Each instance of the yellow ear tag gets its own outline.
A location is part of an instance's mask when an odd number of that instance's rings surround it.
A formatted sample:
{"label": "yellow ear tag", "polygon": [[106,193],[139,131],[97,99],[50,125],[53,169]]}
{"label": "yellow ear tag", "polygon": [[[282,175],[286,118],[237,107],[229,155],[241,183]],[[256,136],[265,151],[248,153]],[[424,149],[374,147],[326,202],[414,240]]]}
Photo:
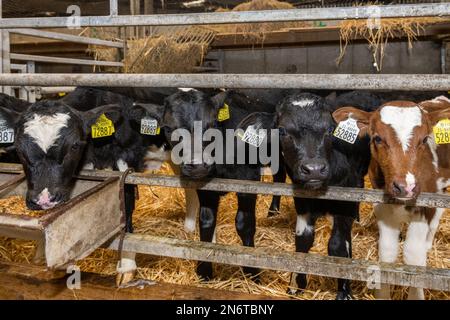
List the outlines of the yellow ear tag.
{"label": "yellow ear tag", "polygon": [[105,114],[102,114],[97,120],[95,124],[91,126],[92,139],[93,138],[100,138],[104,137],[111,136],[114,134],[115,130],[113,123],[110,119],[107,118]]}
{"label": "yellow ear tag", "polygon": [[230,118],[230,114],[229,107],[225,102],[223,106],[223,107],[219,109],[218,116],[218,121],[221,122],[229,119]]}
{"label": "yellow ear tag", "polygon": [[61,92],[57,94],[59,95],[57,96],[62,97],[66,95],[66,93],[65,92]]}
{"label": "yellow ear tag", "polygon": [[448,119],[443,119],[438,122],[433,128],[433,132],[436,145],[437,144],[449,144],[450,142],[450,120]]}

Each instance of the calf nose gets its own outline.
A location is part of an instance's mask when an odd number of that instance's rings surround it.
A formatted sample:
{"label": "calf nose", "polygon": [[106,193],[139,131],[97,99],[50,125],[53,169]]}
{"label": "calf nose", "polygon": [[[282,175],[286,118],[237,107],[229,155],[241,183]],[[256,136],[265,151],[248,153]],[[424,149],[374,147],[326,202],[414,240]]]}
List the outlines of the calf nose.
{"label": "calf nose", "polygon": [[417,190],[417,186],[415,183],[409,184],[404,183],[396,181],[394,181],[393,184],[392,188],[393,192],[393,195],[397,197],[406,197],[410,198],[414,197],[415,191]]}
{"label": "calf nose", "polygon": [[303,177],[309,180],[312,179],[322,179],[326,177],[328,173],[328,167],[325,163],[317,162],[309,162],[301,165],[300,170]]}

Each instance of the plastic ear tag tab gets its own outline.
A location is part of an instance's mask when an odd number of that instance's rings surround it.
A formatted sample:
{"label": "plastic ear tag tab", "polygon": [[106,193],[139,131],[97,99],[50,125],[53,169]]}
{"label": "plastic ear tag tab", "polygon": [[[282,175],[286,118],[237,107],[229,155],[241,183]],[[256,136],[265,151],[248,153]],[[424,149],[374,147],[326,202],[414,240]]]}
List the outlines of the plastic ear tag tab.
{"label": "plastic ear tag tab", "polygon": [[218,121],[222,122],[223,121],[228,120],[230,118],[230,114],[229,107],[225,102],[223,106],[223,107],[219,109],[218,116]]}
{"label": "plastic ear tag tab", "polygon": [[441,119],[433,128],[433,132],[436,145],[437,144],[449,144],[450,142],[450,120],[448,119]]}
{"label": "plastic ear tag tab", "polygon": [[248,127],[247,128],[243,135],[241,136],[240,137],[242,141],[256,147],[260,146],[264,140],[267,134],[266,130],[262,129],[255,129],[252,125]]}
{"label": "plastic ear tag tab", "polygon": [[160,128],[156,119],[150,117],[146,117],[141,119],[141,124],[140,133],[144,135],[159,135],[160,133]]}
{"label": "plastic ear tag tab", "polygon": [[114,134],[115,130],[113,123],[111,120],[107,118],[105,114],[102,114],[97,120],[95,124],[91,127],[92,138],[99,138],[111,136]]}
{"label": "plastic ear tag tab", "polygon": [[336,128],[333,133],[333,135],[337,138],[347,142],[351,144],[354,144],[358,135],[360,131],[359,127],[357,126],[357,122],[355,119],[349,118],[347,120],[339,122],[338,126]]}
{"label": "plastic ear tag tab", "polygon": [[14,129],[9,126],[6,120],[0,118],[0,144],[13,143],[14,141]]}

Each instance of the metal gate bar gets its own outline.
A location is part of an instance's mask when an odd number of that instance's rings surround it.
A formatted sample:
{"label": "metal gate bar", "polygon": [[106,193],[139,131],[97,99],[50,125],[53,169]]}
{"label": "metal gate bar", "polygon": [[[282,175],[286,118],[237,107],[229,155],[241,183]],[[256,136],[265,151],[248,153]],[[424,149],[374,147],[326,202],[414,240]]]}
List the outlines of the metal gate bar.
{"label": "metal gate bar", "polygon": [[414,90],[447,91],[450,87],[450,74],[444,74],[313,74],[50,74],[4,74],[0,74],[0,85],[55,86],[95,86],[118,87],[184,87],[207,88],[300,88],[341,90],[339,89],[360,90]]}
{"label": "metal gate bar", "polygon": [[[216,24],[274,22],[326,20],[335,20],[358,19],[412,17],[437,16],[450,16],[450,3],[433,3],[431,4],[397,5],[323,8],[280,10],[251,11],[179,14],[132,15],[92,16],[80,16],[80,27],[95,26],[154,26],[187,25]],[[66,27],[70,25],[72,17],[41,17],[37,18],[3,18],[0,22],[0,28],[49,28]]]}
{"label": "metal gate bar", "polygon": [[[195,241],[183,240],[149,235],[127,234],[123,242],[123,250],[137,253],[192,260],[196,260],[233,265],[300,273],[362,281],[369,281],[377,283],[388,283],[393,285],[410,286],[437,290],[450,291],[450,270],[406,265],[381,263],[364,260],[324,256],[316,254],[281,251],[270,248],[252,248],[241,246],[217,244]],[[110,245],[109,249],[118,250],[120,239],[116,238]]]}

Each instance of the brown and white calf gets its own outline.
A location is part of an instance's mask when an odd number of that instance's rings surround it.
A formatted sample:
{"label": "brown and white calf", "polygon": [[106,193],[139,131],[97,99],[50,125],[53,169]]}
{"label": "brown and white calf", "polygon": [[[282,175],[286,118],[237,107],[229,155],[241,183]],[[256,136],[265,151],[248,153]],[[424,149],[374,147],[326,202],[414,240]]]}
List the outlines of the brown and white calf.
{"label": "brown and white calf", "polygon": [[[379,229],[379,261],[393,263],[397,260],[399,243],[399,237],[401,226],[405,223],[409,223],[403,249],[403,258],[405,263],[411,265],[426,266],[427,252],[432,246],[434,236],[444,209],[439,208],[414,207],[414,199],[422,192],[443,193],[450,182],[450,144],[436,144],[433,135],[433,126],[442,119],[450,118],[450,101],[444,97],[439,97],[419,104],[408,101],[394,101],[385,104],[375,111],[367,112],[351,107],[340,108],[333,113],[334,121],[339,122],[351,118],[355,119],[360,130],[360,136],[368,133],[370,137],[371,161],[369,169],[369,175],[374,188],[384,188],[387,194],[393,198],[405,201],[405,205],[377,204],[374,209]],[[422,288],[410,288],[408,299],[424,299],[424,294]],[[377,297],[383,299],[390,299],[389,285],[382,285],[381,289],[377,291]]]}

